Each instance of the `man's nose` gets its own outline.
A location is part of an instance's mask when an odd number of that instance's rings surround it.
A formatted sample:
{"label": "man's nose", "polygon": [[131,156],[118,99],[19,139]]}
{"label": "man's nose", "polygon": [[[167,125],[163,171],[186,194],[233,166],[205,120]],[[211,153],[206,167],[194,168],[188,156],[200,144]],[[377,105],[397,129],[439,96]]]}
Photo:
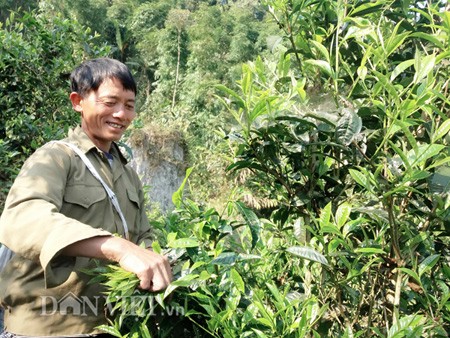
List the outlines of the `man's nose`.
{"label": "man's nose", "polygon": [[131,110],[126,108],[127,107],[123,104],[118,104],[114,113],[113,112],[113,117],[126,120],[131,120],[134,118],[135,114],[134,109],[132,112]]}
{"label": "man's nose", "polygon": [[125,109],[123,108],[119,108],[118,110],[117,108],[113,114],[114,117],[123,119],[123,117],[124,119],[126,115],[125,113]]}

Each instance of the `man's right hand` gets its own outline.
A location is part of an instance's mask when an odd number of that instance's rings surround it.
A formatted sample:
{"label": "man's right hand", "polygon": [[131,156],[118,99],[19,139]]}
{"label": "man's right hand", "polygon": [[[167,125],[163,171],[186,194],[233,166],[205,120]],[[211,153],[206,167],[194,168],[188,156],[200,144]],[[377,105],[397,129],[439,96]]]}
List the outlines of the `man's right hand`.
{"label": "man's right hand", "polygon": [[135,245],[134,248],[131,248],[124,253],[119,262],[120,266],[126,270],[135,273],[140,280],[140,288],[155,292],[163,290],[169,285],[172,280],[172,271],[168,259],[164,256],[155,253],[148,249],[145,249]]}
{"label": "man's right hand", "polygon": [[168,259],[164,256],[155,253],[148,249],[143,248],[123,238],[111,236],[99,236],[79,241],[72,244],[65,248],[62,252],[63,255],[88,257],[92,258],[105,259],[116,262],[124,269],[128,271],[136,274],[140,281],[140,288],[154,292],[165,290],[172,280],[172,271]]}

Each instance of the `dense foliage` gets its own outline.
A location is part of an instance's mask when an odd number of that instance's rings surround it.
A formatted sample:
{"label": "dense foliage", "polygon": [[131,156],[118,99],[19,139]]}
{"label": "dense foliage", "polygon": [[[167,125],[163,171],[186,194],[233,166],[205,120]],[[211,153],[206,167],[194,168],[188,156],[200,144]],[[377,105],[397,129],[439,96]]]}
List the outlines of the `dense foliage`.
{"label": "dense foliage", "polygon": [[[139,79],[150,94],[141,102],[143,111],[154,120],[182,128],[193,141],[190,145],[197,166],[174,196],[175,211],[151,222],[157,231],[153,249],[170,255],[176,279],[164,294],[149,294],[136,290],[136,277],[114,266],[95,272],[94,282],[103,282],[109,289],[108,295],[115,312],[110,325],[102,328],[116,336],[149,337],[447,337],[450,330],[450,254],[449,250],[450,204],[449,103],[450,14],[445,2],[397,1],[382,0],[374,2],[264,0],[260,5],[239,7],[233,4],[186,1],[170,7],[166,2],[129,1],[125,11],[116,10],[120,3],[97,2],[112,24],[117,47],[115,51],[141,71]],[[219,157],[229,159],[228,170],[238,182],[223,211],[182,196],[188,178],[210,161]],[[248,25],[249,15],[241,8],[252,9],[254,25]],[[227,147],[211,135],[218,129]],[[260,23],[269,18],[273,21],[265,30]],[[191,190],[203,189],[191,181]],[[261,47],[267,36],[270,48]],[[77,11],[79,18],[90,13]],[[247,60],[239,71],[235,67]],[[212,177],[222,183],[223,177]]]}
{"label": "dense foliage", "polygon": [[[138,107],[139,119],[135,121],[135,128],[150,123],[159,123],[177,130],[183,134],[191,149],[191,162],[196,164],[197,169],[192,176],[193,182],[205,182],[212,189],[198,188],[195,195],[208,200],[223,193],[224,182],[223,161],[216,151],[221,139],[213,132],[229,120],[223,107],[214,97],[214,85],[220,83],[231,86],[240,75],[240,64],[267,51],[265,39],[277,27],[265,21],[261,6],[250,1],[244,1],[231,5],[210,3],[206,1],[182,1],[178,2],[133,0],[123,1],[89,0],[77,1],[43,0],[38,2],[39,12],[28,14],[42,26],[42,32],[25,27],[21,38],[26,41],[41,41],[43,51],[34,51],[35,55],[43,56],[43,61],[50,57],[59,62],[64,69],[58,69],[32,60],[32,50],[24,52],[20,60],[35,66],[36,78],[20,73],[22,80],[32,86],[42,79],[42,101],[61,99],[59,108],[70,112],[66,92],[67,86],[61,77],[83,58],[107,54],[124,62],[131,68],[139,84]],[[24,156],[7,166],[16,173],[24,158],[31,150],[29,144],[23,143],[24,149],[14,144],[10,152],[25,152]],[[66,46],[67,55],[57,54],[45,56],[47,46],[51,50],[53,44]],[[107,44],[109,49],[102,52],[86,51],[87,44],[93,49],[93,38],[89,35],[94,35],[96,48],[103,49]],[[20,4],[13,6],[6,1],[4,9],[18,9]],[[26,9],[34,3],[23,1],[22,6]],[[12,79],[4,77],[5,86],[10,86]],[[24,12],[17,12],[14,19],[19,21]],[[45,140],[37,138],[34,142],[39,146]],[[47,128],[53,128],[53,120],[49,119]],[[69,33],[67,25],[77,25]],[[14,176],[8,175],[3,178],[9,182]],[[54,106],[45,107],[48,111],[55,110]],[[88,27],[89,31],[84,33],[82,27]],[[4,35],[10,29],[4,26]]]}
{"label": "dense foliage", "polygon": [[69,126],[73,126],[79,118],[72,110],[68,100],[70,71],[85,57],[106,54],[107,50],[93,44],[94,38],[89,34],[89,30],[72,21],[59,17],[50,17],[32,12],[26,12],[20,16],[15,16],[14,11],[1,27],[0,34],[0,109],[1,113],[0,128],[0,195],[4,194],[23,162],[37,147],[54,138],[61,138]]}
{"label": "dense foliage", "polygon": [[[446,337],[450,328],[449,267],[450,184],[448,72],[450,17],[438,2],[422,8],[390,1],[349,5],[338,2],[297,2],[275,0],[266,2],[268,11],[285,31],[279,46],[280,60],[277,64],[260,58],[244,65],[238,91],[219,85],[220,99],[237,122],[227,135],[234,160],[228,169],[240,173],[243,198],[254,210],[237,201],[229,203],[225,213],[203,207],[190,200],[180,198],[181,189],[173,198],[179,208],[158,226],[162,233],[159,241],[179,262],[175,269],[178,278],[164,295],[155,295],[152,302],[141,303],[139,309],[139,321],[131,320],[136,313],[120,312],[108,330],[119,337],[121,332],[140,332],[138,336],[289,337],[420,337]],[[129,294],[133,284],[120,284],[123,275],[118,272],[107,275],[112,295],[120,297],[116,308],[126,308],[123,294]],[[175,309],[183,308],[182,314],[167,316]],[[313,103],[313,95],[319,95],[322,105]],[[163,302],[170,294],[173,298],[169,305]],[[155,303],[163,307],[155,314]],[[156,241],[153,249],[161,251]],[[330,20],[323,24],[322,16]]]}

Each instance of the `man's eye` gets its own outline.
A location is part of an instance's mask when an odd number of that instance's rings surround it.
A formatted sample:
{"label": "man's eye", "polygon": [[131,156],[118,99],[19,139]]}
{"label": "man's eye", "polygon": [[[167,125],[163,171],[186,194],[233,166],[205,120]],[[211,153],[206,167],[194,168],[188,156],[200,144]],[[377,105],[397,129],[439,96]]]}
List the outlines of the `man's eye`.
{"label": "man's eye", "polygon": [[104,104],[109,107],[113,107],[116,103],[112,101],[105,101]]}
{"label": "man's eye", "polygon": [[125,109],[132,110],[134,109],[134,105],[128,104],[124,106],[127,108]]}

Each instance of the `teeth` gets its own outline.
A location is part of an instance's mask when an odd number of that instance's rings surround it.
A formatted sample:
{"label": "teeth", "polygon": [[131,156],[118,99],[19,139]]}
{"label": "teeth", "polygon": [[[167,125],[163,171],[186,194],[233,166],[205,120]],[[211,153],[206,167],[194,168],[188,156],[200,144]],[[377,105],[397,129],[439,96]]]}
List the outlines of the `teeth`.
{"label": "teeth", "polygon": [[118,124],[112,123],[108,123],[109,125],[115,128],[117,128],[122,129],[123,127],[123,126]]}

